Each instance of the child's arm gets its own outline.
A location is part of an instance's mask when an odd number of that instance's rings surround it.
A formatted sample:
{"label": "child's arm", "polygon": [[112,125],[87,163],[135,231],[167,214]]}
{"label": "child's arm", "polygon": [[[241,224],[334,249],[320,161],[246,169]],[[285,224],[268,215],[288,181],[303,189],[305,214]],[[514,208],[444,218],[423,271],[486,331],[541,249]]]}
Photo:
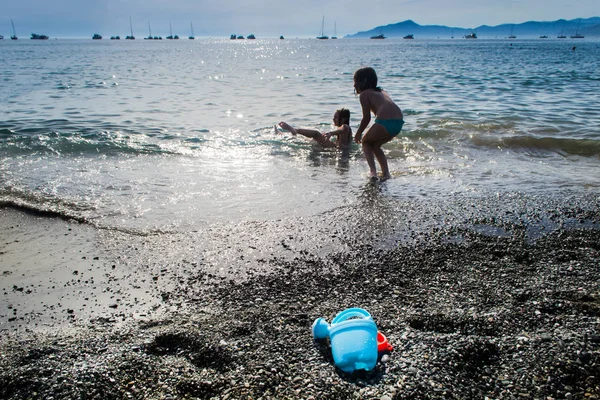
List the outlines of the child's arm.
{"label": "child's arm", "polygon": [[354,138],[355,142],[360,143],[362,138],[362,133],[368,126],[370,122],[371,118],[371,111],[368,96],[366,92],[362,92],[359,97],[361,105],[363,116],[359,127],[356,133]]}
{"label": "child's arm", "polygon": [[332,136],[338,136],[342,134],[346,134],[348,132],[349,128],[349,126],[345,124],[343,124],[340,128],[334,131],[328,132],[324,134],[328,139]]}

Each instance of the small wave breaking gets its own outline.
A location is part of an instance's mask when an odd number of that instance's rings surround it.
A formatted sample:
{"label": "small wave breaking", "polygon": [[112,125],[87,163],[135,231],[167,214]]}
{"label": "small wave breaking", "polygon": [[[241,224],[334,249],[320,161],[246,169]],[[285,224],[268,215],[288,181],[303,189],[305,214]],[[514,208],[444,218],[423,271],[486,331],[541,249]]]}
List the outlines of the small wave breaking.
{"label": "small wave breaking", "polygon": [[475,145],[490,148],[498,148],[521,151],[526,151],[538,154],[552,152],[564,156],[600,157],[600,141],[591,139],[577,139],[565,138],[543,137],[537,137],[525,135],[509,136],[501,136],[497,137],[486,135],[473,135],[470,142]]}

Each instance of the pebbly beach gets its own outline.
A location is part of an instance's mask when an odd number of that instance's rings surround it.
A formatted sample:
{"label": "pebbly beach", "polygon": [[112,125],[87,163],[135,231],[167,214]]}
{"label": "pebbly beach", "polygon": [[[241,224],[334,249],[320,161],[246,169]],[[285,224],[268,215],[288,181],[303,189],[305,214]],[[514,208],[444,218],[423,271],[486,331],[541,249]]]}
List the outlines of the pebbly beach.
{"label": "pebbly beach", "polygon": [[[600,264],[600,205],[596,194],[583,193],[547,198],[517,194],[448,200],[414,199],[380,204],[372,215],[362,212],[368,205],[387,201],[380,183],[365,188],[366,202],[356,207],[342,208],[313,217],[214,225],[194,232],[141,235],[101,229],[80,222],[8,208],[0,208],[2,283],[0,321],[0,397],[4,399],[48,398],[223,399],[339,399],[472,398],[591,399],[600,397],[600,296],[598,268]],[[371,370],[346,374],[335,368],[327,342],[314,342],[309,328],[316,317],[331,318],[349,306],[367,309],[394,349]]]}

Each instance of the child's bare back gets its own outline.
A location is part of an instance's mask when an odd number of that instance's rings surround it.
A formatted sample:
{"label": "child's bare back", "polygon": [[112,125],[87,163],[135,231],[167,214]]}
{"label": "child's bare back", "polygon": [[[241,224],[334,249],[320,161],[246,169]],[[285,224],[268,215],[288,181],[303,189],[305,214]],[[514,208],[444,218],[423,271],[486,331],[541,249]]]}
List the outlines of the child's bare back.
{"label": "child's bare back", "polygon": [[371,89],[361,92],[360,97],[361,104],[364,104],[363,101],[368,104],[371,112],[375,115],[377,119],[387,120],[388,119],[403,119],[403,114],[401,110],[384,90],[378,91]]}

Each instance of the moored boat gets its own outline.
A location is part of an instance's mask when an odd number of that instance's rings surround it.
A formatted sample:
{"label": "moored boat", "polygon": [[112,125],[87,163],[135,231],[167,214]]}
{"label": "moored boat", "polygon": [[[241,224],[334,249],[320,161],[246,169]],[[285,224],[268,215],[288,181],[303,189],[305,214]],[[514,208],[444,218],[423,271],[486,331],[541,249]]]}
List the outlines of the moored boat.
{"label": "moored boat", "polygon": [[579,19],[575,35],[571,35],[570,38],[575,39],[580,39],[584,38],[584,35],[581,35],[579,32],[580,21]]}
{"label": "moored boat", "polygon": [[135,40],[135,38],[133,34],[132,24],[131,17],[129,18],[130,20],[130,35],[126,36],[126,40]]}
{"label": "moored boat", "polygon": [[515,39],[516,37],[513,32],[514,30],[514,25],[512,25],[511,28],[511,32],[509,36],[507,37],[510,39]]}
{"label": "moored boat", "polygon": [[321,28],[320,35],[316,37],[318,38],[316,39],[325,40],[329,39],[329,37],[328,36],[324,34],[324,17],[323,15]]}
{"label": "moored boat", "polygon": [[475,32],[473,32],[464,36],[465,39],[477,39],[477,36]]}
{"label": "moored boat", "polygon": [[35,40],[46,40],[50,38],[46,35],[43,35],[32,33],[30,39]]}
{"label": "moored boat", "polygon": [[403,39],[414,39],[414,35],[413,34],[409,34],[405,36],[404,35]]}
{"label": "moored boat", "polygon": [[12,30],[13,28],[13,33],[10,38],[12,39],[10,40],[18,40],[18,37],[17,37],[15,29],[13,20],[11,18]]}
{"label": "moored boat", "polygon": [[102,38],[103,37],[99,34],[95,33],[92,38],[94,40],[101,40]]}
{"label": "moored boat", "polygon": [[149,36],[143,39],[148,40],[152,40],[155,38],[152,36],[150,23],[148,20]]}
{"label": "moored boat", "polygon": [[170,35],[165,38],[171,40],[175,39],[175,40],[179,39],[179,36],[177,35],[173,35],[172,32],[172,27],[170,22]]}

